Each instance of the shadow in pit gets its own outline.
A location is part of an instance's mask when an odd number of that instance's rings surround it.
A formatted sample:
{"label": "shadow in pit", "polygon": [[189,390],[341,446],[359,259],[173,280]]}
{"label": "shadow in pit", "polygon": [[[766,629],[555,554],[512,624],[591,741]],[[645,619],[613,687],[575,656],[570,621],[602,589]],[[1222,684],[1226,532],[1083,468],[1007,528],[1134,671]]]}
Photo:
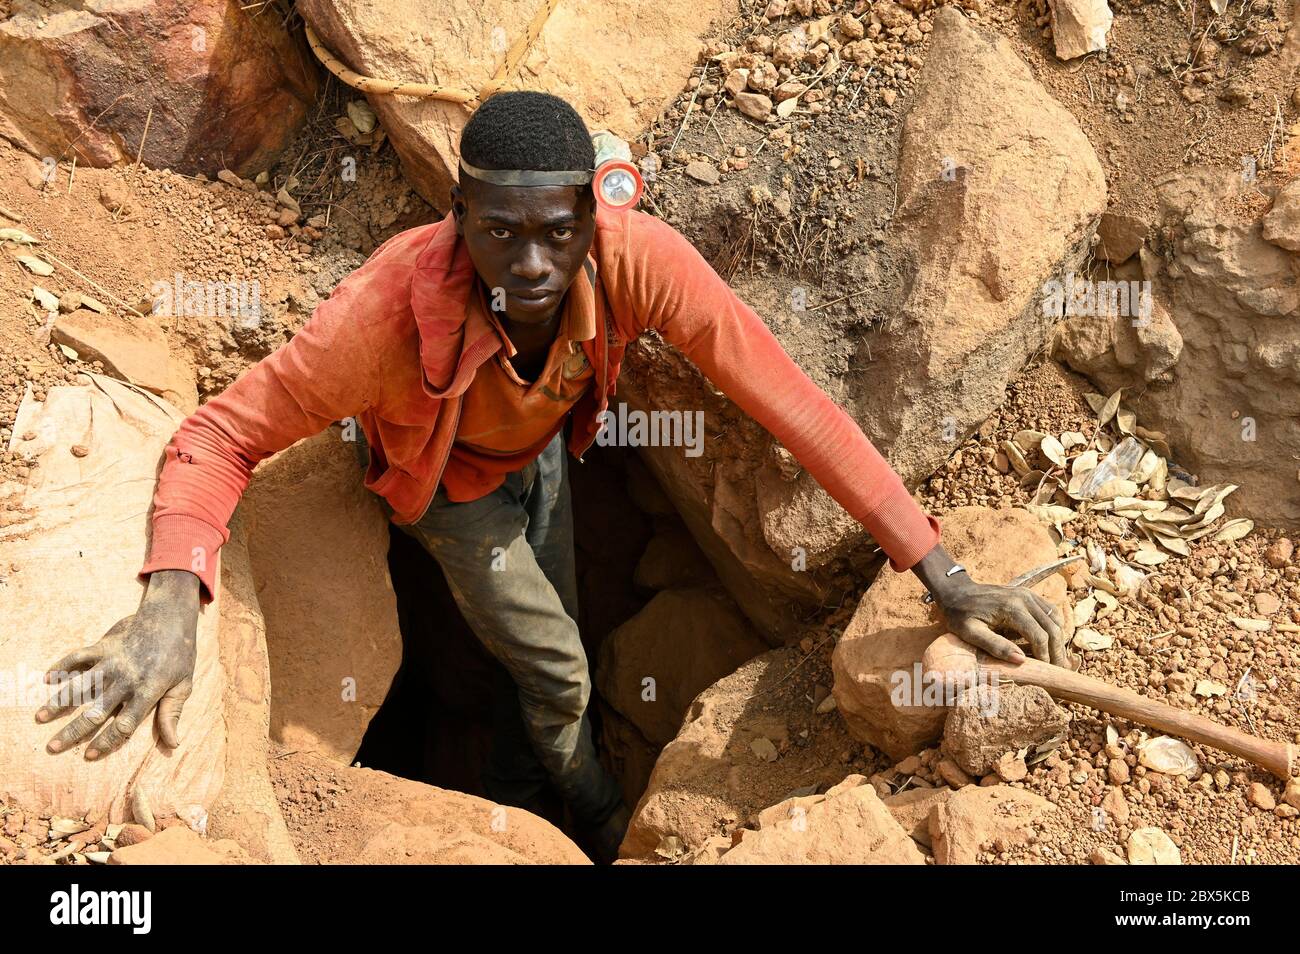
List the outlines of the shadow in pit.
{"label": "shadow in pit", "polygon": [[[494,706],[517,704],[514,684],[506,670],[483,647],[458,609],[439,564],[415,540],[397,528],[390,527],[389,568],[396,598],[403,643],[403,660],[381,708],[372,720],[354,758],[364,767],[487,798],[481,773],[493,746]],[[601,640],[640,609],[646,598],[637,594],[631,580],[636,562],[652,531],[647,521],[627,496],[623,463],[618,449],[591,449],[582,465],[570,459],[570,475],[575,514],[575,546],[579,579],[580,630],[593,674]],[[547,785],[535,812],[573,836],[561,798]],[[593,689],[589,710],[598,751],[608,767],[618,775],[602,745],[602,708],[598,693]]]}

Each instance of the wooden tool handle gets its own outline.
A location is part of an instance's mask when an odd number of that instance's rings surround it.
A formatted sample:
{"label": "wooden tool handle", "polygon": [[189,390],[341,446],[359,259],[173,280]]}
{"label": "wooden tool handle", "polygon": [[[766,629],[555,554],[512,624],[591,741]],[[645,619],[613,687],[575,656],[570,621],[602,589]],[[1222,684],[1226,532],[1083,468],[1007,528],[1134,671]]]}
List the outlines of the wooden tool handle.
{"label": "wooden tool handle", "polygon": [[1018,684],[1039,686],[1055,697],[1078,703],[1242,757],[1286,781],[1290,778],[1295,755],[1295,746],[1290,743],[1262,739],[1105,682],[1100,680],[1031,658],[1018,665],[1002,662],[981,655],[980,666],[987,671],[996,673]]}

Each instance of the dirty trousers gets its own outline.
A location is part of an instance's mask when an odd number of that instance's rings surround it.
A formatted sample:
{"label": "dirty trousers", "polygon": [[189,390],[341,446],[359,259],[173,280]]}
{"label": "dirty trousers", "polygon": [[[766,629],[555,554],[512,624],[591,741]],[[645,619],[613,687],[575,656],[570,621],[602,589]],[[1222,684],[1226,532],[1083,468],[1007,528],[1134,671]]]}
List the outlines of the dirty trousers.
{"label": "dirty trousers", "polygon": [[[476,501],[450,502],[441,486],[420,521],[399,528],[416,539],[440,564],[458,607],[482,644],[508,671],[517,693],[499,693],[494,714],[495,738],[483,778],[488,797],[502,804],[531,807],[549,778],[580,824],[601,825],[622,803],[619,787],[596,758],[587,708],[592,685],[579,630],[572,508],[563,428],[539,456],[521,470],[507,475],[502,486]],[[361,434],[361,459],[369,458]]]}

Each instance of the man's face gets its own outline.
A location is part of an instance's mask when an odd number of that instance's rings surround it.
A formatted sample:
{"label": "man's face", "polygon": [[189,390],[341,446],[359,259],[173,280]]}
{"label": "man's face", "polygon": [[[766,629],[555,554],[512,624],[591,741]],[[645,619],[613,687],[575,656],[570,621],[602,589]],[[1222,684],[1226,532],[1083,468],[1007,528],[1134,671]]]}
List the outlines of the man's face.
{"label": "man's face", "polygon": [[581,269],[593,241],[595,225],[595,202],[590,186],[500,186],[466,178],[464,186],[453,186],[451,193],[458,234],[464,238],[475,269],[488,289],[488,303],[518,324],[545,324],[554,316],[568,288]]}

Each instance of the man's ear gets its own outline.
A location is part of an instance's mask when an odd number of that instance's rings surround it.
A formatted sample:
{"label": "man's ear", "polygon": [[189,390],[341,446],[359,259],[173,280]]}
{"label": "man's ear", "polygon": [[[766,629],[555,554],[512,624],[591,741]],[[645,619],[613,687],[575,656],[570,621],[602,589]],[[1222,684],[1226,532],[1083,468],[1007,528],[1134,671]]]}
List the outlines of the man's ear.
{"label": "man's ear", "polygon": [[463,237],[463,221],[467,208],[468,199],[459,184],[453,184],[450,191],[451,199],[451,210],[455,218],[457,235]]}

